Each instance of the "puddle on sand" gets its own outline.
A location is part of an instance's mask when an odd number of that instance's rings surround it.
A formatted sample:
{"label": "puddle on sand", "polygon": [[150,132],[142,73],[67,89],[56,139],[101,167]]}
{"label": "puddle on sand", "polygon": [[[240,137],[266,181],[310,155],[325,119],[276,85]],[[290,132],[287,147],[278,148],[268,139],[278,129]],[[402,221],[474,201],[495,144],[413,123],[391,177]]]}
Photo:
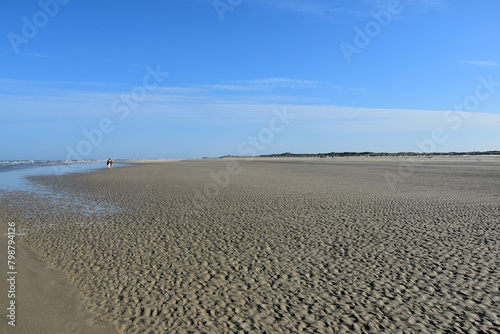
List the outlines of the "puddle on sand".
{"label": "puddle on sand", "polygon": [[[40,184],[28,179],[31,177],[47,175],[52,176],[64,175],[74,173],[80,173],[96,171],[107,167],[101,162],[91,162],[49,166],[38,166],[23,168],[2,168],[0,171],[0,193],[7,195],[22,192],[27,193],[38,199],[48,207],[53,207],[58,209],[81,214],[88,216],[95,215],[102,216],[106,216],[123,211],[123,210],[103,201],[97,201],[88,195],[82,193],[76,194],[60,189],[56,189]],[[114,168],[126,166],[130,166],[130,164],[117,164]]]}

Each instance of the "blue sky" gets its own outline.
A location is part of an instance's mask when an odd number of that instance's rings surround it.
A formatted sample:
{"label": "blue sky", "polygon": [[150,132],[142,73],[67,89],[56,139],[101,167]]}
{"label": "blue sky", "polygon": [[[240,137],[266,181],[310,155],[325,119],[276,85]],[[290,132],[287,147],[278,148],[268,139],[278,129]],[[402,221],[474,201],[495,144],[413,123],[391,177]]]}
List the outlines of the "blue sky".
{"label": "blue sky", "polygon": [[63,0],[21,1],[7,0],[0,3],[0,160],[30,159],[181,158],[257,153],[355,151],[459,151],[500,149],[500,28],[498,24],[500,1],[409,0],[309,1],[285,0],[266,1],[224,0],[216,1],[194,0],[147,1],[115,0],[101,1]]}

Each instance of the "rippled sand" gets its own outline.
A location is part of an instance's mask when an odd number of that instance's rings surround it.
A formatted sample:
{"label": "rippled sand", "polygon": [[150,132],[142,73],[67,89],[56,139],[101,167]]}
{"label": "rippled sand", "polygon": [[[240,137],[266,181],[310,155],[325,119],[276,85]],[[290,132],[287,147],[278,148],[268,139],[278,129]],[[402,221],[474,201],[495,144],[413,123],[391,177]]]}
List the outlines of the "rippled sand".
{"label": "rippled sand", "polygon": [[60,180],[42,176],[35,181],[72,192],[81,206],[81,195],[109,208],[109,212],[80,213],[69,205],[44,204],[44,199],[12,194],[2,201],[0,216],[3,220],[15,220],[28,234],[17,239],[29,247],[47,266],[60,269],[80,292],[81,303],[99,319],[115,327],[119,333],[271,333],[275,332],[360,333],[497,333],[500,327],[499,285],[500,279],[500,159],[442,160],[428,159],[410,163],[393,159],[369,159],[357,161],[346,159],[318,159],[234,160],[219,159],[150,163],[64,177]]}

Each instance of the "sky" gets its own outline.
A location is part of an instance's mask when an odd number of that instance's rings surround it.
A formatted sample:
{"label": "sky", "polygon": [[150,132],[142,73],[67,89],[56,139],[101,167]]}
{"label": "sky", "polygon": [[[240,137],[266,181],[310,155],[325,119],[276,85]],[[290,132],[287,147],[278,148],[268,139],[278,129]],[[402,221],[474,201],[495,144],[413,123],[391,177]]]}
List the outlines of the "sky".
{"label": "sky", "polygon": [[341,0],[336,1],[260,0],[105,0],[4,0],[0,5],[0,160],[49,159],[75,160],[116,158],[133,159],[176,159],[291,152],[304,153],[357,151],[392,152],[438,152],[500,150],[500,2],[496,0],[462,1],[446,0]]}

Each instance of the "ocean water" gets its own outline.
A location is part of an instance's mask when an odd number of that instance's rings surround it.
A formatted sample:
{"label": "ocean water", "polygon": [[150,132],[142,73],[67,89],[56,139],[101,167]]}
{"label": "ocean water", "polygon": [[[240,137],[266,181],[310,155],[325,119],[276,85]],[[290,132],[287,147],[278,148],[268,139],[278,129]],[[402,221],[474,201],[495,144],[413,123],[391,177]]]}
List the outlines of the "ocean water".
{"label": "ocean water", "polygon": [[[17,161],[0,161],[0,196],[6,195],[10,192],[15,191],[27,192],[34,195],[42,198],[52,205],[87,214],[108,214],[120,210],[106,203],[98,202],[84,194],[79,194],[77,198],[72,194],[67,193],[62,190],[57,191],[46,186],[31,181],[27,178],[31,176],[48,175],[58,176],[74,173],[86,173],[100,170],[107,167],[106,160],[78,161],[44,160],[21,160]],[[112,168],[118,168],[131,165],[122,163],[118,164],[114,163]]]}
{"label": "ocean water", "polygon": [[71,160],[15,160],[0,160],[0,169],[5,168],[23,168],[28,167],[45,166],[49,166],[65,164],[76,164],[85,163],[96,162],[107,161],[105,160],[77,160],[79,161]]}

